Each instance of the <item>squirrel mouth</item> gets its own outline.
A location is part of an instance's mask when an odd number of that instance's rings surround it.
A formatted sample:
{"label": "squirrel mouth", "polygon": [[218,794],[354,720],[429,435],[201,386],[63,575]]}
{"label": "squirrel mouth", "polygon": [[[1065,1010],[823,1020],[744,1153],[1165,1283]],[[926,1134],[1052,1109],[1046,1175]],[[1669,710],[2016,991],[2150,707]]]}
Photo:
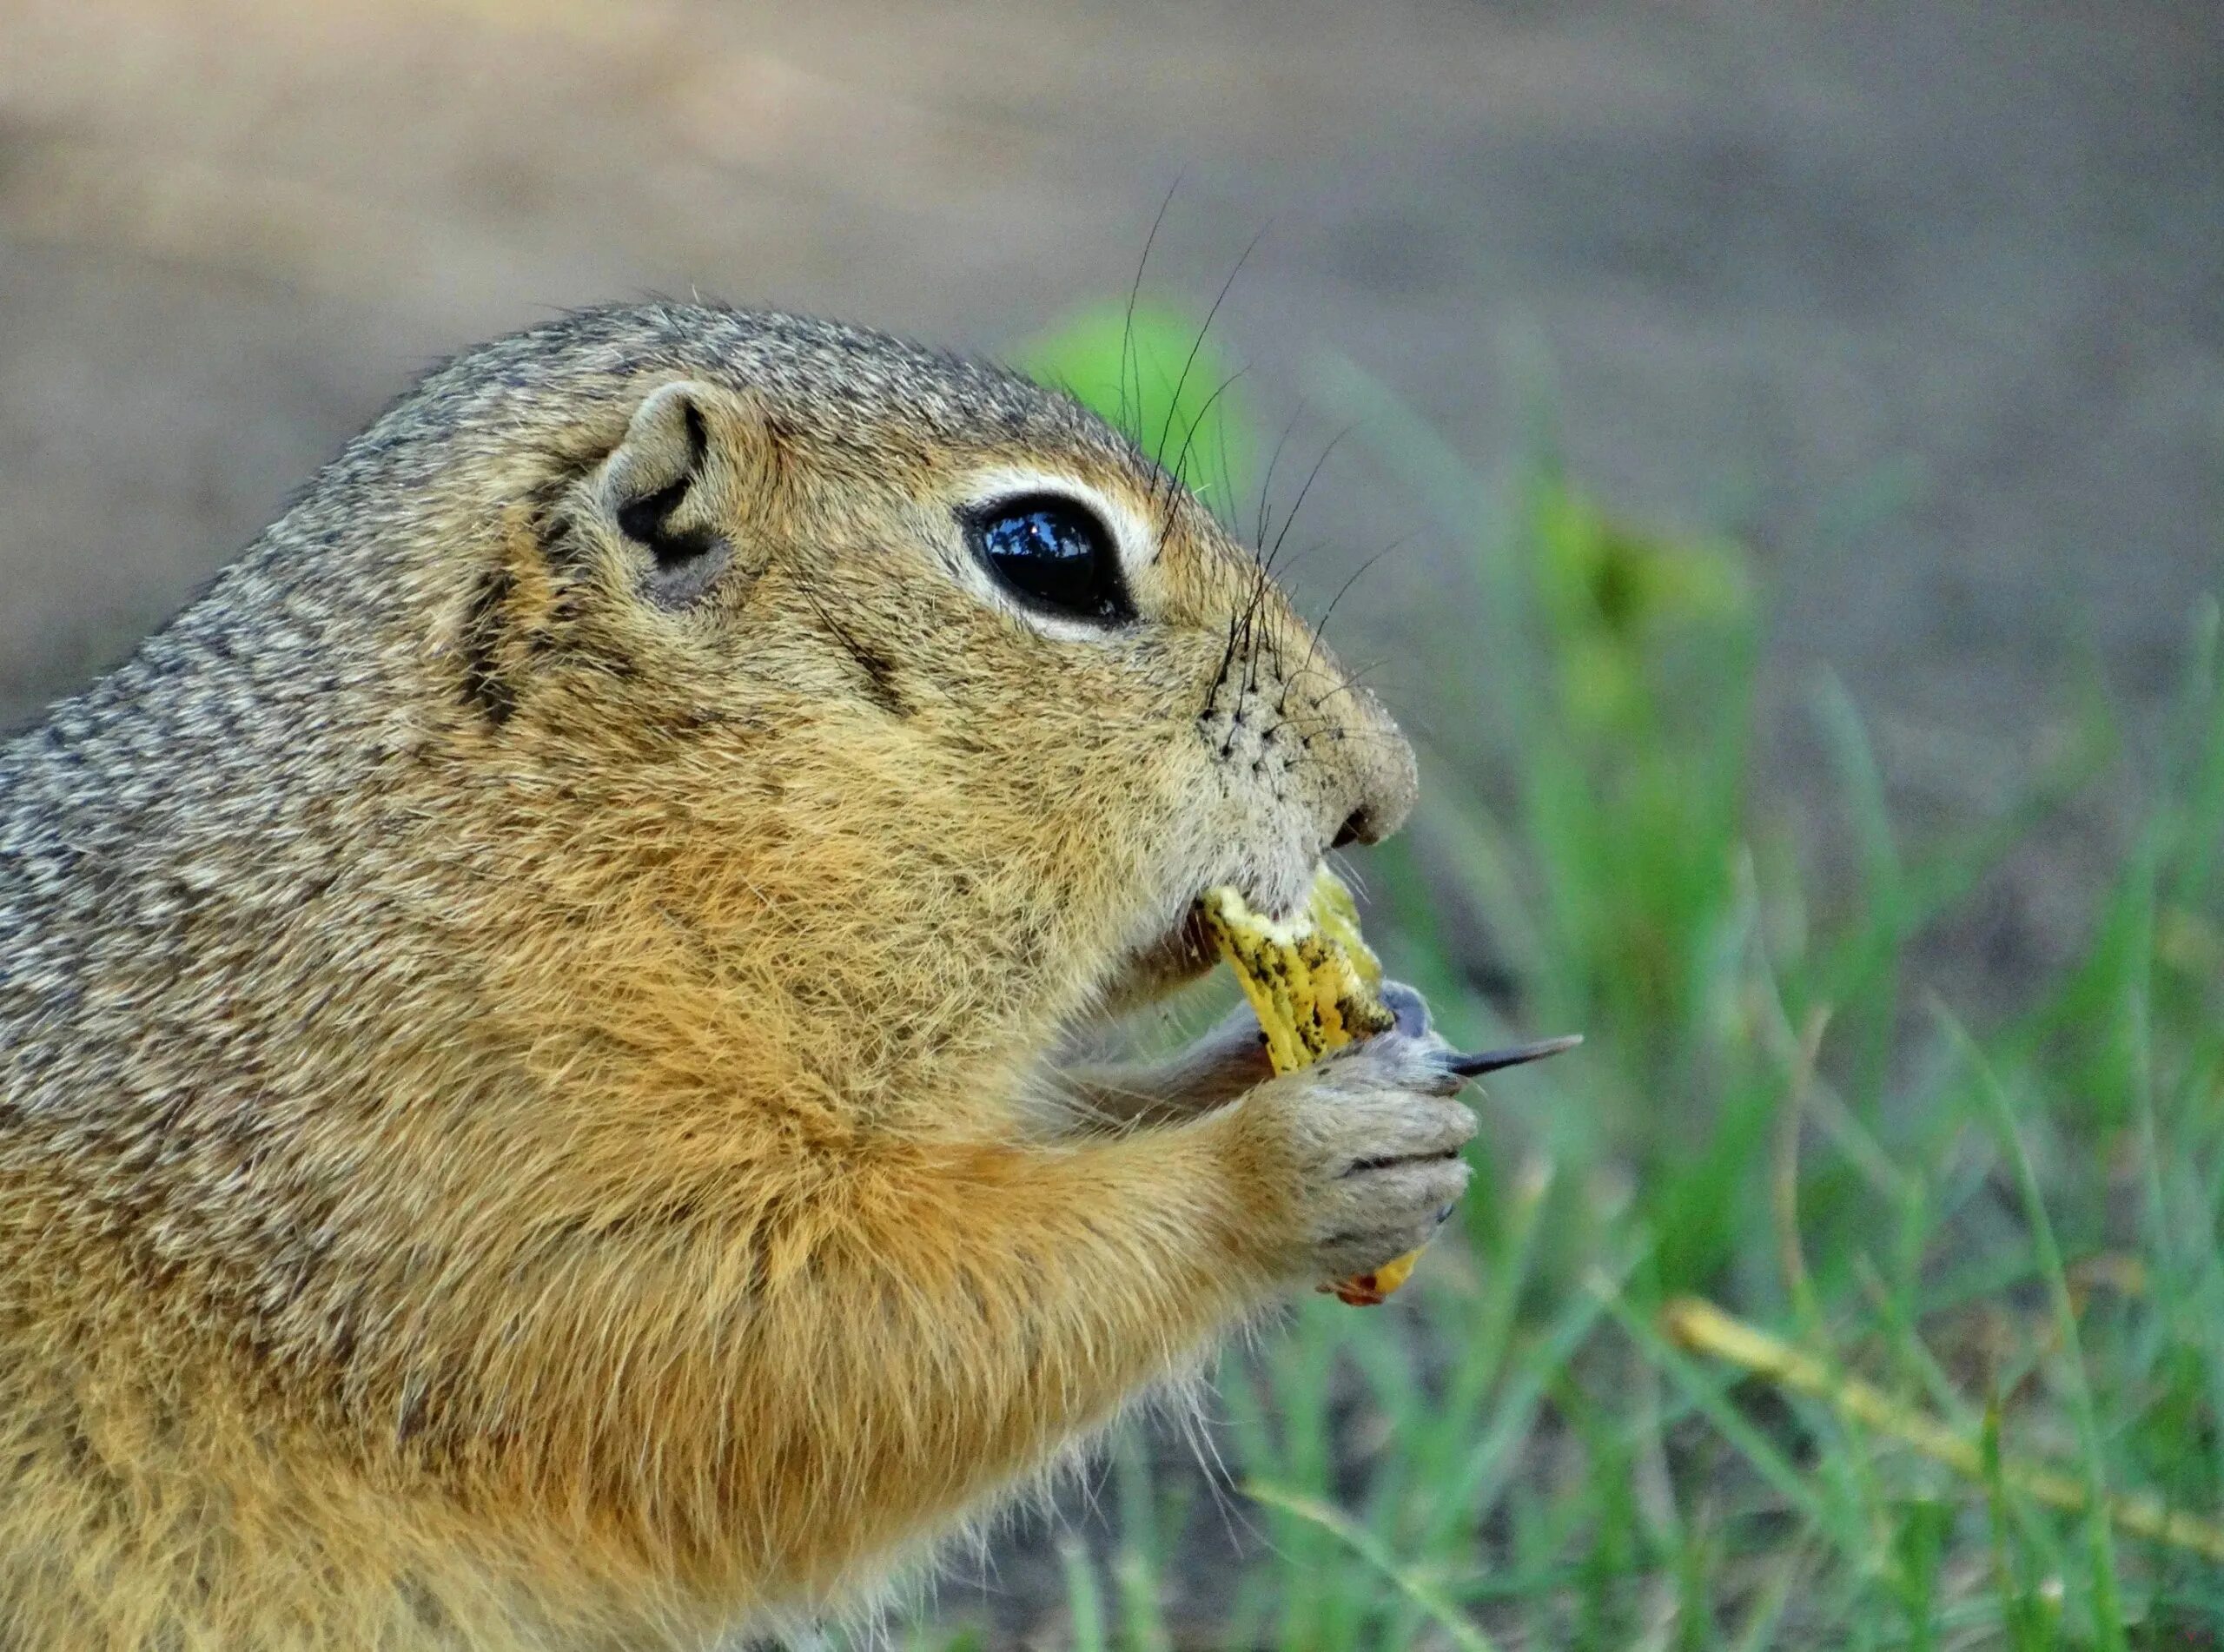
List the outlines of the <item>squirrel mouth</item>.
{"label": "squirrel mouth", "polygon": [[1294,920],[1304,910],[1304,898],[1276,900],[1252,877],[1239,875],[1217,878],[1205,889],[1199,889],[1182,907],[1179,916],[1167,931],[1130,950],[1115,968],[1107,999],[1118,1011],[1135,1008],[1165,996],[1203,977],[1219,964],[1222,954],[1204,916],[1207,892],[1224,883],[1233,888],[1249,903],[1278,922]]}
{"label": "squirrel mouth", "polygon": [[1134,1008],[1162,997],[1202,977],[1219,963],[1219,951],[1204,921],[1201,898],[1189,902],[1177,922],[1160,937],[1131,951],[1117,969],[1109,998],[1117,1008]]}
{"label": "squirrel mouth", "polygon": [[1191,980],[1209,971],[1219,961],[1219,952],[1205,921],[1201,897],[1189,902],[1176,925],[1138,956],[1137,962],[1151,973],[1177,981]]}

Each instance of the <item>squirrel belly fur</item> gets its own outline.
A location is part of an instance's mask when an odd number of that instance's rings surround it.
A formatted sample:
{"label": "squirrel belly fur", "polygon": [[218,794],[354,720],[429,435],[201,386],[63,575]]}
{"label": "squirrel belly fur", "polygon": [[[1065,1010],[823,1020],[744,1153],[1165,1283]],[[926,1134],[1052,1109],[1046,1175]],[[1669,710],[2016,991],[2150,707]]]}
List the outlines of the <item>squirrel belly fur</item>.
{"label": "squirrel belly fur", "polygon": [[[123,666],[0,746],[0,1645],[11,1652],[692,1646],[844,1607],[1289,1293],[1413,1249],[1466,1176],[1453,1153],[1473,1127],[1423,1038],[1392,1034],[1276,1078],[1241,1025],[1157,1067],[1085,1072],[1059,1065],[1074,1028],[1207,967],[1184,924],[1201,891],[1227,883],[1263,912],[1295,910],[1326,849],[1393,830],[1414,793],[1411,752],[1241,546],[1144,453],[1074,402],[1013,375],[845,326],[664,303],[582,313],[468,352],[435,371],[343,451],[284,517]],[[1049,536],[1095,549],[1089,591],[1010,570]]]}

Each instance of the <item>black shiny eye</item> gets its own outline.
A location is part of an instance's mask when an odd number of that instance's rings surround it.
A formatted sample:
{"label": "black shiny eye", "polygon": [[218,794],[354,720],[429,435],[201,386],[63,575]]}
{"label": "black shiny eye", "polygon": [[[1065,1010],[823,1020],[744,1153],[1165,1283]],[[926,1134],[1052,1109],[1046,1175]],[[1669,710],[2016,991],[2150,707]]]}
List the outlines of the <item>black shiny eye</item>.
{"label": "black shiny eye", "polygon": [[1112,534],[1094,512],[1075,501],[1057,495],[1035,494],[980,507],[964,517],[968,535],[976,553],[1005,587],[1029,605],[1048,612],[1112,625],[1135,618]]}

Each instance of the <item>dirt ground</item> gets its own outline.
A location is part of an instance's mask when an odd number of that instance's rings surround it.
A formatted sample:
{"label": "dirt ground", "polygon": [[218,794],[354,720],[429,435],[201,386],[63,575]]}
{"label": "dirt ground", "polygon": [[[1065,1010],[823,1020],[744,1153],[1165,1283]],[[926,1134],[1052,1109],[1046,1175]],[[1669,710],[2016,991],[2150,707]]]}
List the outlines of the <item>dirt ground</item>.
{"label": "dirt ground", "polygon": [[[1820,797],[1799,697],[1818,670],[1839,672],[1877,724],[1896,792],[1919,812],[1970,819],[1995,807],[2054,734],[2088,660],[2150,728],[2199,598],[2224,586],[2224,19],[2211,0],[2111,0],[2108,5],[1688,0],[934,5],[563,1],[0,0],[0,727],[89,679],[263,525],[352,431],[441,354],[567,304],[660,291],[771,301],[994,351],[1128,286],[1155,211],[1179,177],[1149,277],[1160,296],[1199,308],[1265,225],[1219,323],[1263,420],[1276,427],[1332,358],[1356,363],[1493,474],[1513,459],[1546,365],[1576,473],[1633,518],[1738,531],[1757,549],[1772,586],[1771,750],[1794,799]],[[2117,827],[2103,803],[2070,819],[2026,858],[1963,951],[1975,969],[2014,971],[2077,921],[2081,883]],[[1426,515],[1362,442],[1316,488],[1304,586],[1316,598]],[[1400,653],[1456,550],[1426,532],[1367,578],[1347,607],[1355,652]]]}

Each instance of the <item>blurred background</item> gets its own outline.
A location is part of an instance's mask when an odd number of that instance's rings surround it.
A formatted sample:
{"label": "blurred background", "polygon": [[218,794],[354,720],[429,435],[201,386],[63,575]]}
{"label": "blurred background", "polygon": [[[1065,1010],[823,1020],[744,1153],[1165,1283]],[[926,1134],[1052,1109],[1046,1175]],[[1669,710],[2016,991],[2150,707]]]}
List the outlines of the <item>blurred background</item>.
{"label": "blurred background", "polygon": [[[1288,581],[1421,740],[1429,808],[1397,851],[1356,863],[1393,967],[1428,985],[1459,1033],[1590,1031],[1585,1054],[1497,1084],[1466,1229],[1380,1318],[1316,1304],[1276,1353],[1227,1373],[1217,1490],[1166,1432],[1130,1436],[1067,1524],[1025,1526],[942,1589],[934,1635],[998,1645],[1958,1644],[2219,1644],[2224,1550],[2129,1524],[2111,1497],[2214,1512],[2224,1488],[2218,872],[2224,764],[2213,642],[2224,500],[2224,23],[2208,0],[1842,5],[1661,0],[758,6],[705,0],[0,1],[0,727],[89,681],[173,611],[389,399],[445,353],[574,303],[688,293],[840,315],[1099,387],[1141,261],[1141,334],[1170,429],[1204,418],[1193,472],[1245,528],[1279,532],[1308,472]],[[1877,1443],[1845,1401],[1678,1348],[1672,1303],[1695,1291],[1724,1301],[1969,1441],[1976,1470]],[[1209,312],[1195,383],[1171,382]]]}

